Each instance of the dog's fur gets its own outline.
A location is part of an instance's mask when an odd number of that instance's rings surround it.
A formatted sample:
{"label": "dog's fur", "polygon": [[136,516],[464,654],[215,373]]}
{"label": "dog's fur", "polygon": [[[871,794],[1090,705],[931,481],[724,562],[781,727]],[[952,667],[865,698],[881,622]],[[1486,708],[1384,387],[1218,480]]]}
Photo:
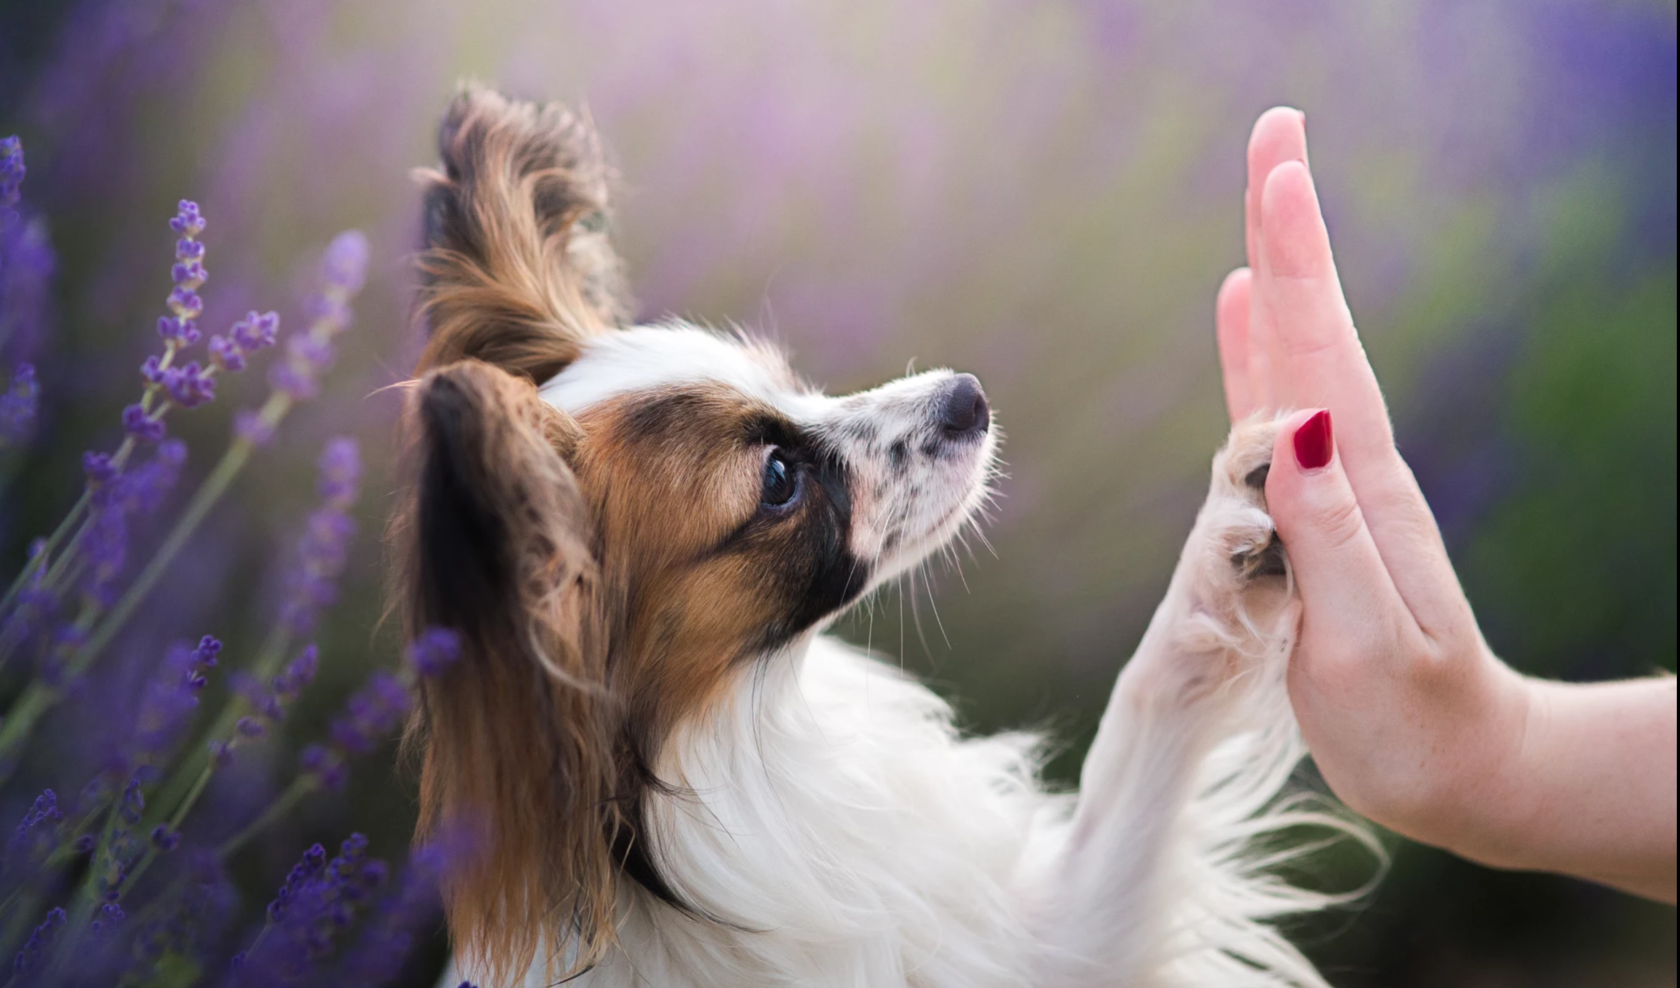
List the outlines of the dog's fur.
{"label": "dog's fur", "polygon": [[945,703],[893,667],[820,634],[850,603],[948,543],[986,498],[998,436],[973,379],[933,370],[847,397],[827,397],[798,378],[772,349],[678,323],[632,327],[619,264],[606,238],[610,178],[589,124],[561,107],[522,104],[470,86],[451,105],[440,132],[441,170],[426,172],[422,308],[430,331],[408,415],[413,482],[391,528],[408,633],[443,624],[464,635],[465,657],[425,689],[412,735],[423,748],[419,841],[456,826],[478,834],[478,852],[448,883],[448,913],[460,972],[487,985],[546,984],[569,975],[590,986],[1321,986],[1319,976],[1268,922],[1333,901],[1273,877],[1275,865],[1302,852],[1298,826],[1362,833],[1279,793],[1302,753],[1281,681],[1300,610],[1262,498],[1274,420],[1241,423],[1215,461],[1212,487],[1163,601],[1119,683],[1085,763],[1078,797],[1050,792],[1039,781],[1040,738],[961,736]]}

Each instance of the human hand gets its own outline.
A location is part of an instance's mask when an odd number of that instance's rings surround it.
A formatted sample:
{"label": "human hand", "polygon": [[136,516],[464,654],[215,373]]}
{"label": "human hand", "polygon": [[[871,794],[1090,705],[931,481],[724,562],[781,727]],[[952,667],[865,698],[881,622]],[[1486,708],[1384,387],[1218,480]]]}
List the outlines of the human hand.
{"label": "human hand", "polygon": [[1309,168],[1302,114],[1280,107],[1261,116],[1249,142],[1245,225],[1249,266],[1228,276],[1217,297],[1218,340],[1229,410],[1234,422],[1259,408],[1299,409],[1282,428],[1267,486],[1268,506],[1292,561],[1304,604],[1299,643],[1288,674],[1291,699],[1309,747],[1332,790],[1350,807],[1401,833],[1489,864],[1566,871],[1671,900],[1675,889],[1674,682],[1583,688],[1527,681],[1499,661],[1484,642],[1424,496],[1395,446],[1387,411],[1342,292]]}

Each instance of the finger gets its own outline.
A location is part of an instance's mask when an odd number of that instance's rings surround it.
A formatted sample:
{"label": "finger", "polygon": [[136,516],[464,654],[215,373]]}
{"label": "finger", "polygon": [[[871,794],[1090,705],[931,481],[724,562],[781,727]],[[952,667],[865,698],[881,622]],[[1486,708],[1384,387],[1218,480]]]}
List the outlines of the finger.
{"label": "finger", "polygon": [[1216,301],[1216,329],[1223,384],[1230,418],[1235,423],[1248,415],[1254,408],[1248,376],[1250,293],[1252,274],[1248,268],[1238,268],[1227,276],[1219,289]]}
{"label": "finger", "polygon": [[1286,161],[1306,161],[1304,116],[1300,111],[1286,107],[1274,107],[1261,115],[1252,129],[1247,149],[1247,179],[1245,195],[1245,239],[1249,266],[1254,269],[1261,263],[1258,234],[1261,226],[1260,197],[1266,179],[1276,167]]}
{"label": "finger", "polygon": [[1343,647],[1329,651],[1344,652],[1371,637],[1373,630],[1392,625],[1396,619],[1408,620],[1405,605],[1395,588],[1336,453],[1331,414],[1323,409],[1297,411],[1286,420],[1278,435],[1266,484],[1267,507],[1288,555],[1302,601],[1302,641],[1336,642]]}
{"label": "finger", "polygon": [[[1293,564],[1304,602],[1316,596],[1334,604],[1348,621],[1331,625],[1337,635],[1358,636],[1361,622],[1403,612],[1432,640],[1474,623],[1431,512],[1412,473],[1396,453],[1388,470],[1373,476],[1363,490],[1346,471],[1347,432],[1331,410],[1323,410],[1322,421],[1312,410],[1293,413],[1280,431],[1266,488],[1268,507]],[[1313,429],[1322,427],[1322,440],[1315,440]]]}
{"label": "finger", "polygon": [[1251,396],[1255,407],[1280,407],[1277,376],[1279,370],[1275,326],[1263,298],[1269,282],[1264,248],[1264,220],[1261,201],[1265,180],[1276,167],[1287,161],[1305,161],[1306,151],[1303,114],[1296,110],[1280,107],[1263,113],[1253,129],[1247,151],[1248,180],[1245,196],[1245,233],[1251,268],[1256,272],[1256,283],[1251,295],[1249,330],[1249,377]]}
{"label": "finger", "polygon": [[1278,166],[1266,179],[1261,198],[1264,311],[1273,330],[1272,373],[1278,399],[1285,407],[1328,407],[1345,429],[1342,447],[1353,488],[1359,492],[1363,475],[1388,466],[1393,453],[1392,433],[1381,393],[1363,350],[1343,295],[1311,175],[1303,163],[1287,162]]}

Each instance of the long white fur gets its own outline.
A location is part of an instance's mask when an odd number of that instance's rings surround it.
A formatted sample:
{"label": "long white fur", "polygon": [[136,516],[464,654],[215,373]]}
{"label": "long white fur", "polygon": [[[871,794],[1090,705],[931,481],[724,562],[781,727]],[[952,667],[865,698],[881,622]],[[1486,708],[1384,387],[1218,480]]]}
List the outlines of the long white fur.
{"label": "long white fur", "polygon": [[[721,988],[1326,988],[1322,978],[1268,922],[1345,899],[1291,887],[1267,869],[1306,850],[1299,827],[1351,837],[1381,853],[1366,832],[1283,792],[1303,750],[1284,691],[1283,674],[1299,610],[1288,590],[1252,598],[1231,567],[1231,553],[1270,536],[1270,519],[1217,469],[1215,483],[1160,608],[1118,683],[1085,764],[1079,796],[1049,790],[1038,777],[1044,740],[1028,733],[965,738],[945,701],[889,665],[818,633],[740,667],[726,702],[685,724],[665,743],[657,773],[682,795],[652,795],[644,809],[653,859],[679,896],[705,917],[685,916],[626,881],[619,905],[618,943],[607,959],[575,982],[590,988],[710,986]],[[905,383],[875,402],[786,395],[786,383],[729,342],[652,329],[610,336],[611,359],[595,351],[543,389],[544,397],[573,411],[610,396],[695,378],[720,381],[804,416],[856,415],[904,401]],[[522,984],[548,984],[541,960]],[[971,506],[972,490],[951,490],[952,503]]]}

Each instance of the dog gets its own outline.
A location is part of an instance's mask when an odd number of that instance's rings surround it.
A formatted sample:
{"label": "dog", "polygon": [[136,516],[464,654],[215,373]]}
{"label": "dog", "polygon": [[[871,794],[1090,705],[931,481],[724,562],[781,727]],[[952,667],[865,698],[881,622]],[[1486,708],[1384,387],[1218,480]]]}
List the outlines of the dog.
{"label": "dog", "polygon": [[429,333],[405,414],[410,482],[391,528],[406,633],[444,626],[462,635],[464,658],[427,683],[410,733],[421,754],[418,842],[470,829],[477,849],[444,888],[456,973],[485,985],[766,986],[1089,988],[1323,986],[1323,980],[1272,923],[1342,901],[1284,881],[1275,866],[1310,850],[1300,828],[1317,826],[1370,843],[1363,831],[1303,796],[1281,795],[1303,752],[1282,682],[1301,609],[1263,497],[1277,418],[1241,422],[1213,461],[1212,485],[1159,608],[1115,688],[1074,793],[1052,792],[1039,778],[1045,740],[1031,733],[965,737],[944,700],[893,666],[823,633],[847,607],[948,544],[986,502],[1000,440],[983,387],[973,375],[931,369],[849,396],[828,396],[799,377],[771,346],[677,321],[634,325],[621,265],[608,240],[610,174],[591,124],[563,107],[515,101],[473,85],[456,96],[439,129],[440,168],[425,171],[419,310]]}

